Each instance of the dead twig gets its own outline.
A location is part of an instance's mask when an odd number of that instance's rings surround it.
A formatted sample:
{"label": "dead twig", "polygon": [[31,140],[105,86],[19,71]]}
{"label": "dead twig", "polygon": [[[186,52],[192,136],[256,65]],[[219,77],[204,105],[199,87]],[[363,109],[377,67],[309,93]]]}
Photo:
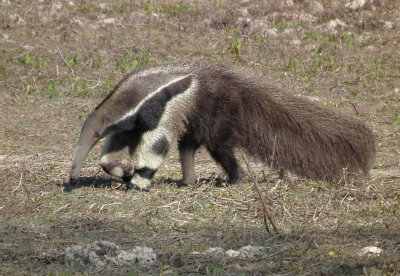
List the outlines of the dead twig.
{"label": "dead twig", "polygon": [[[262,194],[261,190],[259,186],[252,170],[249,164],[243,153],[243,159],[247,167],[250,176],[254,186],[258,194],[262,204],[264,213],[263,215],[264,217],[264,222],[267,232],[270,233],[269,226],[268,228],[267,217],[274,230],[277,234],[281,234],[280,233],[268,211],[267,205],[265,199]],[[275,151],[276,136],[275,138],[273,152],[273,154],[271,158],[271,162],[270,166],[272,169],[272,163],[274,159]],[[271,173],[270,173],[266,176],[269,177]]]}
{"label": "dead twig", "polygon": [[61,207],[54,211],[51,215],[53,215],[58,212],[68,207],[69,205],[69,203],[67,203],[67,204]]}
{"label": "dead twig", "polygon": [[106,207],[114,205],[121,204],[121,202],[113,202],[115,203],[106,204],[102,205],[99,210],[98,213],[100,213],[104,207]]}
{"label": "dead twig", "polygon": [[25,182],[26,166],[25,162],[23,162],[22,165],[22,172],[20,176],[19,184],[18,185],[12,192],[13,193],[17,190],[22,186],[26,193],[28,201],[28,205],[31,201],[30,198],[30,194],[24,182]]}
{"label": "dead twig", "polygon": [[15,57],[9,58],[8,62],[9,61],[12,61],[20,59],[32,53],[35,49],[34,49],[24,52],[21,54]]}
{"label": "dead twig", "polygon": [[76,77],[75,76],[74,72],[73,70],[69,64],[64,57],[60,49],[57,44],[53,39],[52,42],[53,42],[55,46],[57,51],[65,64],[70,70],[72,74],[72,76]]}
{"label": "dead twig", "polygon": [[337,107],[342,104],[347,103],[351,104],[354,109],[356,113],[356,115],[360,115],[361,114],[356,105],[356,104],[349,100],[345,100],[347,101],[344,101],[337,103],[336,107],[337,105]]}

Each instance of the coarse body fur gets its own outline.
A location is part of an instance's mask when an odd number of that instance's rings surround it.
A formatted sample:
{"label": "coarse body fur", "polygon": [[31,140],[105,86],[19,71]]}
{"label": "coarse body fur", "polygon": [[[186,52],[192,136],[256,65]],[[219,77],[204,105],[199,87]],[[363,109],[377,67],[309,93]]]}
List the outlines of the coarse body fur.
{"label": "coarse body fur", "polygon": [[[92,146],[102,137],[108,136],[102,153],[101,164],[106,172],[130,181],[132,187],[140,189],[149,189],[152,178],[164,159],[172,143],[177,142],[179,151],[183,177],[181,183],[190,184],[196,181],[194,167],[194,155],[199,146],[204,146],[227,173],[231,183],[239,183],[245,173],[244,169],[240,166],[234,153],[239,148],[246,150],[248,154],[274,167],[306,178],[336,181],[342,178],[344,170],[353,175],[367,174],[375,157],[375,139],[371,130],[359,120],[318,105],[302,97],[297,97],[282,91],[266,82],[263,76],[242,67],[221,63],[190,62],[164,64],[147,67],[137,70],[126,76],[92,113],[86,121],[82,129],[71,172],[71,180],[77,179],[82,164]],[[78,153],[82,149],[83,154]]]}

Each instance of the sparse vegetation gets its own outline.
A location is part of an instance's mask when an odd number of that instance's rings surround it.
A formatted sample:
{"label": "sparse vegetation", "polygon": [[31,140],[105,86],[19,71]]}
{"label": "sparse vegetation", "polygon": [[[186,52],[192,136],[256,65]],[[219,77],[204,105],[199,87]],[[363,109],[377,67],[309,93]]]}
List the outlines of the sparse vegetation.
{"label": "sparse vegetation", "polygon": [[[51,275],[109,274],[128,275],[179,275],[193,272],[205,275],[257,275],[274,274],[297,275],[400,275],[399,235],[400,209],[400,102],[399,1],[380,0],[370,1],[358,8],[345,4],[353,1],[308,1],[221,1],[136,1],[132,0],[78,1],[47,0],[28,5],[22,0],[0,1],[1,12],[0,25],[0,207],[0,275],[21,275],[28,274]],[[267,178],[268,168],[250,160],[250,165],[263,193],[268,195],[267,206],[282,235],[266,234],[263,218],[263,208],[248,176],[240,186],[227,187],[224,174],[203,150],[196,155],[199,183],[193,187],[177,188],[171,184],[181,176],[177,151],[173,149],[163,167],[156,175],[155,184],[149,193],[127,192],[120,181],[110,178],[100,170],[98,155],[102,147],[97,146],[87,161],[83,172],[85,185],[66,188],[73,151],[82,121],[124,75],[135,68],[149,64],[189,59],[230,60],[263,72],[268,79],[290,93],[302,95],[338,111],[361,117],[376,132],[378,148],[377,160],[371,172],[371,178],[360,183],[345,182],[333,183],[310,181],[289,176],[283,180]],[[88,244],[96,240],[109,240],[124,249],[138,245],[152,247],[159,255],[156,264],[150,267],[115,265],[108,270],[96,271],[87,267],[69,267],[59,255],[67,246]],[[207,258],[194,254],[215,246],[234,250],[250,244],[268,247],[270,251],[264,256],[247,259],[221,257]],[[384,250],[379,256],[359,256],[360,249],[371,244]]]}

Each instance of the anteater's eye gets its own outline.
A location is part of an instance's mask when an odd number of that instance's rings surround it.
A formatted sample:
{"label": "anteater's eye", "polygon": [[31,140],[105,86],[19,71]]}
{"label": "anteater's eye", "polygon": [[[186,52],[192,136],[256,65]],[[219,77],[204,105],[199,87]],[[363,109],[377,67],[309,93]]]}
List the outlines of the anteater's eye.
{"label": "anteater's eye", "polygon": [[100,136],[99,132],[95,131],[97,132],[94,132],[93,137],[99,137]]}

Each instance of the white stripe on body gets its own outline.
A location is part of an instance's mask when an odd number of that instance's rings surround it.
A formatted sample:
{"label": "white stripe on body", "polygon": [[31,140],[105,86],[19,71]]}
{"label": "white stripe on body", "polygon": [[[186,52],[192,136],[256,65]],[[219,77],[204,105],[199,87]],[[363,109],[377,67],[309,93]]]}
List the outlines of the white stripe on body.
{"label": "white stripe on body", "polygon": [[148,94],[134,109],[129,111],[114,123],[116,125],[121,123],[125,120],[137,113],[138,111],[146,101],[147,100],[154,96],[154,95],[158,93],[163,89],[191,75],[185,75],[180,77],[179,77],[159,87],[154,91]]}
{"label": "white stripe on body", "polygon": [[[187,119],[187,112],[193,108],[194,99],[194,95],[199,85],[197,80],[194,77],[193,80],[189,87],[183,92],[174,97],[169,101],[167,102],[165,110],[161,118],[157,128],[143,133],[134,156],[136,160],[137,168],[142,168],[146,167],[153,170],[157,170],[164,160],[165,156],[157,155],[152,148],[157,141],[163,137],[167,139],[170,144],[178,139],[185,129],[185,123]],[[144,178],[137,174],[135,174],[132,179],[132,183],[142,189],[148,188],[151,184],[151,180]],[[185,77],[182,77],[169,83],[169,85]]]}

